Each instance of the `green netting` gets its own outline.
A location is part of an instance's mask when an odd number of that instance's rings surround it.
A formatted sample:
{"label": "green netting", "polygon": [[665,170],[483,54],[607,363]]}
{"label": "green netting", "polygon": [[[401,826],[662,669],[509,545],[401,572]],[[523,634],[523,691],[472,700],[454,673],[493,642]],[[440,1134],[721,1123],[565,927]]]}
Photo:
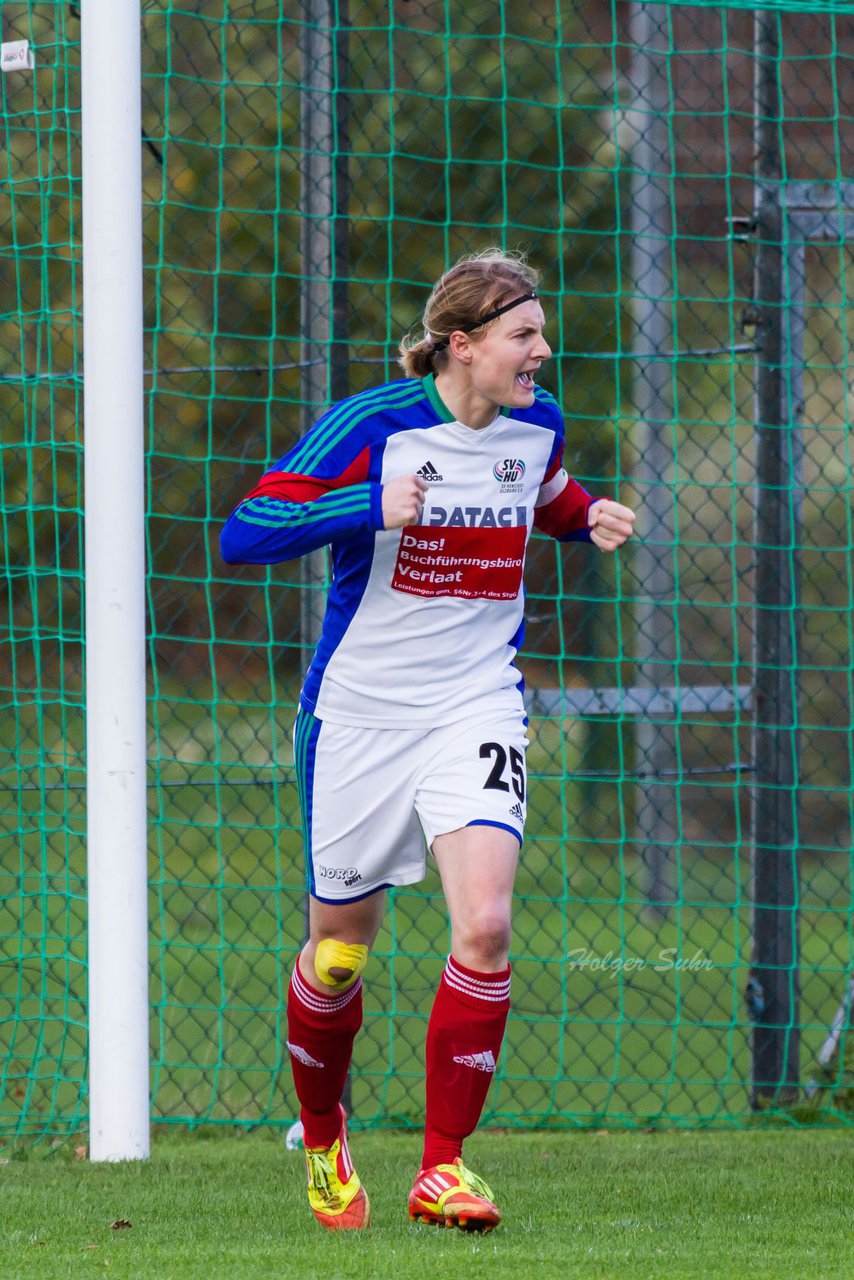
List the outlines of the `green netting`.
{"label": "green netting", "polygon": [[[152,1088],[155,1117],[170,1122],[288,1123],[296,1114],[284,1052],[283,1011],[288,972],[303,935],[303,869],[290,734],[307,645],[305,600],[321,596],[298,565],[234,570],[218,559],[218,528],[233,504],[332,397],[395,375],[395,344],[419,315],[433,278],[456,255],[494,243],[525,247],[541,268],[554,357],[543,379],[566,407],[569,465],[582,482],[639,506],[643,541],[616,559],[536,540],[530,558],[525,676],[531,699],[530,816],[514,926],[514,1010],[488,1116],[496,1124],[734,1124],[749,1117],[751,1010],[745,998],[752,941],[750,818],[756,573],[753,264],[752,205],[753,17],[733,6],[646,5],[665,102],[649,98],[626,3],[503,5],[495,0],[336,8],[327,87],[301,50],[308,24],[276,0],[157,1],[143,7],[150,724]],[[4,148],[0,181],[0,495],[5,582],[0,613],[0,1124],[6,1133],[64,1133],[85,1125],[85,828],[82,690],[79,39],[77,6],[37,0],[3,5],[3,40],[31,39],[36,70],[2,75]],[[802,418],[800,476],[779,498],[800,513],[796,724],[783,726],[799,752],[797,827],[800,1066],[800,1119],[841,1114],[846,1099],[845,1028],[823,1066],[817,1063],[852,969],[851,708],[851,370],[847,316],[852,251],[841,216],[797,257],[795,224],[787,221],[782,307],[792,370],[803,326]],[[448,944],[445,915],[434,872],[420,888],[396,893],[367,975],[367,1023],[356,1050],[351,1099],[356,1124],[419,1124],[425,1020]],[[849,69],[854,5],[828,3],[778,15],[782,180],[812,183],[813,200],[851,209],[854,85]],[[331,129],[331,150],[308,145],[311,112]],[[328,232],[332,266],[324,275],[313,258]],[[664,690],[657,704],[632,691]]]}

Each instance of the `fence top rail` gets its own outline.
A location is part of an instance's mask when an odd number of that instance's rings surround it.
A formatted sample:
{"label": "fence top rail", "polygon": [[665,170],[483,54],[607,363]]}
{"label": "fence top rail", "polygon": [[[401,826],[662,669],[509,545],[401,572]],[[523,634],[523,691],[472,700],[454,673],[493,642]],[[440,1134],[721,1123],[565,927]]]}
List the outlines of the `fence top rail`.
{"label": "fence top rail", "polygon": [[749,686],[730,687],[714,685],[701,686],[578,688],[557,689],[527,688],[526,703],[530,713],[540,715],[613,715],[628,716],[719,713],[738,709],[751,709],[753,689]]}
{"label": "fence top rail", "polygon": [[823,13],[836,14],[854,14],[854,0],[764,0],[760,6],[745,0],[662,0],[662,7],[698,7],[755,11],[760,10],[787,12],[796,14],[811,15]]}
{"label": "fence top rail", "polygon": [[806,209],[835,210],[841,207],[854,209],[854,181],[790,181],[782,184],[784,205],[790,209]]}

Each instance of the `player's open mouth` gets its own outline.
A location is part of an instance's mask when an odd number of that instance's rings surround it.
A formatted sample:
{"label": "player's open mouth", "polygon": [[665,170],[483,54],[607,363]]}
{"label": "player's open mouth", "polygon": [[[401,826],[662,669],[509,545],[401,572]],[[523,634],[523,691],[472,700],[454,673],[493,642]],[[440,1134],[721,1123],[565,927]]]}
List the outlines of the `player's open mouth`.
{"label": "player's open mouth", "polygon": [[524,372],[516,375],[516,380],[525,390],[532,390],[534,387],[534,380],[530,373]]}

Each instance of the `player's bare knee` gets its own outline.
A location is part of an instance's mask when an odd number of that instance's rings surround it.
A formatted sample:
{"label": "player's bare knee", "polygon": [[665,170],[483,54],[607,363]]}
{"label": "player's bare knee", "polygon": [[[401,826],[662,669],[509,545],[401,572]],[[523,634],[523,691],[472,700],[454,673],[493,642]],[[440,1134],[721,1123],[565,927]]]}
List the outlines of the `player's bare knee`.
{"label": "player's bare knee", "polygon": [[464,925],[456,930],[455,953],[462,964],[468,963],[473,968],[488,969],[494,965],[505,962],[509,951],[511,936],[511,926],[509,918],[503,913],[485,913],[467,921]]}

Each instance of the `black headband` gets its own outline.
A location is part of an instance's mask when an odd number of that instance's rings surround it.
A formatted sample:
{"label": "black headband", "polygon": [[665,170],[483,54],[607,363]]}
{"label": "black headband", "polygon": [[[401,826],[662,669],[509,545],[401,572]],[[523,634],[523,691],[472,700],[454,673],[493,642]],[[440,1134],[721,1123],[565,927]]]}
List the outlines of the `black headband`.
{"label": "black headband", "polygon": [[[535,291],[531,291],[518,297],[512,301],[490,311],[483,317],[473,323],[463,326],[458,326],[454,331],[469,333],[483,326],[519,305],[530,300],[536,300],[538,295]],[[434,345],[434,352],[438,352],[449,345],[450,336],[441,340]]]}

